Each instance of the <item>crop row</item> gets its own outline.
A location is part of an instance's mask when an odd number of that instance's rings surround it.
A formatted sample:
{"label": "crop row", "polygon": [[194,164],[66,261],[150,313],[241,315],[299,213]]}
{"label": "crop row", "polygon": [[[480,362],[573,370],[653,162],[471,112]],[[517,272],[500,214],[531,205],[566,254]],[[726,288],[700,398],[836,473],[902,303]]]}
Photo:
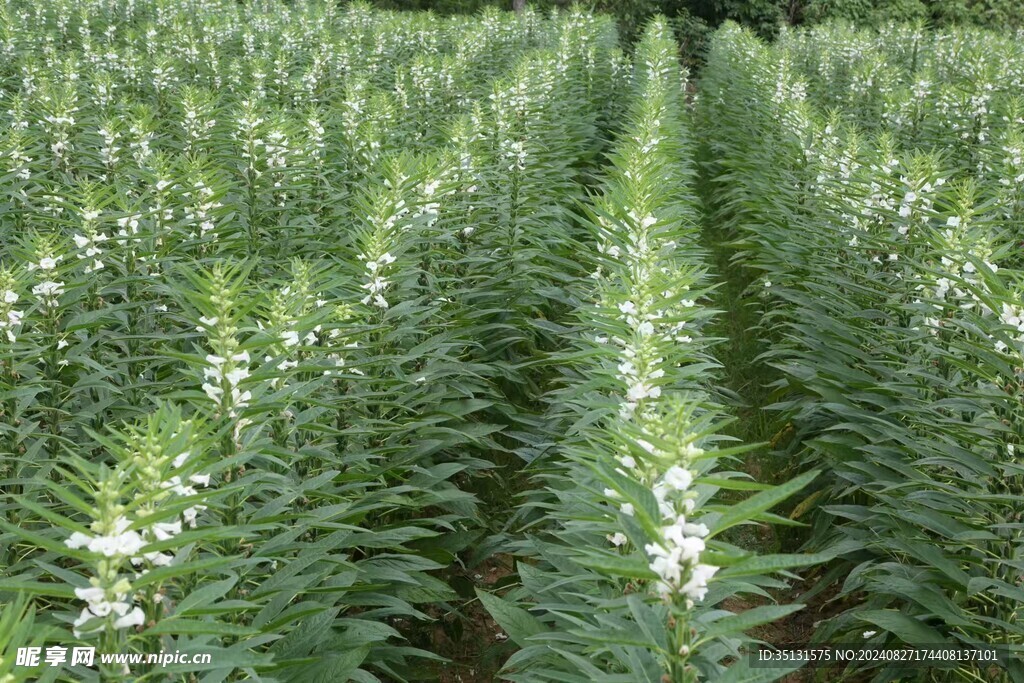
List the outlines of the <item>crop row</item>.
{"label": "crop row", "polygon": [[[839,559],[802,600],[836,589],[844,613],[821,624],[815,637],[827,643],[844,637],[879,645],[999,643],[1017,649],[1023,635],[1015,617],[1020,607],[1021,469],[1015,452],[1021,436],[1022,311],[1016,211],[1006,196],[1020,185],[1012,170],[966,163],[960,152],[980,156],[990,151],[983,136],[962,137],[947,119],[982,121],[968,97],[950,110],[927,113],[945,137],[941,149],[884,119],[863,128],[861,109],[824,111],[826,83],[844,83],[843,77],[823,69],[803,73],[798,66],[817,50],[817,64],[839,64],[835,34],[801,36],[769,47],[733,26],[717,34],[702,89],[716,227],[755,279],[749,296],[764,309],[762,362],[775,371],[773,406],[785,428],[775,441],[800,467],[820,467],[829,474],[795,513],[814,520],[808,547],[837,553]],[[935,66],[964,58],[977,40],[968,34],[950,42],[966,46],[960,58],[942,37],[920,40],[933,48],[915,53],[933,75],[936,92],[950,92],[963,83],[959,72]],[[853,40],[847,47],[871,55],[853,63],[853,73],[875,56],[896,65],[910,47],[883,34],[868,48]],[[957,680],[1019,680],[1019,660],[1009,659],[999,673],[960,669],[948,673]],[[1019,121],[1000,117],[991,134],[1008,140],[1020,135]],[[821,96],[812,96],[807,79],[822,81]],[[882,669],[875,680],[890,680],[895,673]],[[991,97],[1012,107],[1012,98]]]}

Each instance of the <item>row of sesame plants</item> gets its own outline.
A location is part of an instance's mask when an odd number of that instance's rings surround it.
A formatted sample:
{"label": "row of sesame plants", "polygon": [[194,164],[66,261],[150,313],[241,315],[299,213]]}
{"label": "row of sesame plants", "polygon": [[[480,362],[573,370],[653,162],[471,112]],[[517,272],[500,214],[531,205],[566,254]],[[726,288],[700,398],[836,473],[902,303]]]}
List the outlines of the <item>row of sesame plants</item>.
{"label": "row of sesame plants", "polygon": [[[443,579],[492,528],[474,491],[500,464],[521,463],[522,429],[542,373],[526,361],[559,340],[549,327],[570,309],[569,282],[587,275],[573,259],[574,205],[582,197],[616,110],[624,63],[611,20],[577,12],[448,18],[374,11],[359,4],[204,1],[179,4],[77,0],[56,3],[9,3],[0,14],[2,94],[0,256],[0,675],[3,680],[162,680],[169,676],[210,680],[415,680],[429,677],[441,654],[421,645],[416,626],[460,610],[459,594]],[[29,644],[53,651],[88,644],[105,653],[209,652],[208,664],[107,665],[62,661],[18,667],[12,649]]]}
{"label": "row of sesame plants", "polygon": [[[651,22],[634,53],[627,113],[599,190],[581,212],[587,233],[581,241],[581,258],[591,275],[575,287],[576,317],[562,326],[567,349],[550,356],[561,375],[548,395],[549,454],[534,461],[532,471],[544,487],[528,497],[519,514],[530,533],[517,547],[520,585],[501,597],[481,592],[481,601],[520,648],[507,662],[502,676],[514,681],[771,681],[795,666],[752,668],[743,648],[751,643],[745,631],[797,611],[802,605],[763,604],[734,614],[727,605],[742,596],[760,601],[787,582],[772,574],[821,559],[810,555],[754,555],[729,543],[723,535],[736,525],[776,519],[767,511],[812,480],[813,471],[779,487],[763,487],[729,468],[747,447],[721,434],[727,417],[708,392],[717,368],[705,324],[716,313],[709,308],[710,279],[700,250],[685,73],[680,67],[676,45],[663,19]],[[723,498],[724,491],[741,492],[741,500]]]}
{"label": "row of sesame plants", "polygon": [[831,595],[841,614],[818,625],[816,638],[823,642],[860,642],[875,645],[1000,645],[1000,663],[953,663],[909,670],[886,664],[865,665],[871,680],[1021,680],[1020,655],[1024,634],[1016,618],[1021,604],[1021,470],[1016,451],[1022,434],[1021,389],[1022,348],[1019,197],[1021,117],[1014,82],[1020,78],[1020,42],[978,31],[925,32],[912,27],[865,33],[834,26],[786,36],[770,47],[736,26],[726,26],[715,37],[700,95],[716,238],[737,250],[737,262],[755,276],[747,297],[762,308],[763,363],[775,372],[770,409],[785,428],[775,441],[779,456],[792,467],[825,470],[792,515],[812,522],[805,547],[838,555],[802,600]]}

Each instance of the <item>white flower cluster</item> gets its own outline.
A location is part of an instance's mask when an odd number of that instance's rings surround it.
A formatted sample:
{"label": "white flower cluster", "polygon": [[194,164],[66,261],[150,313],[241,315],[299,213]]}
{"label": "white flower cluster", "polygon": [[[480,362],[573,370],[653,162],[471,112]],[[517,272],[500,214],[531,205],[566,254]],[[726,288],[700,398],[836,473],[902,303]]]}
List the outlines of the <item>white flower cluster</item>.
{"label": "white flower cluster", "polygon": [[312,159],[318,167],[323,165],[326,146],[325,139],[325,130],[321,122],[316,118],[311,117],[306,121],[307,139],[307,156]]}
{"label": "white flower cluster", "polygon": [[24,150],[19,144],[15,143],[11,147],[7,153],[7,157],[13,162],[8,171],[13,173],[21,180],[29,180],[31,177],[31,170],[28,165],[32,163],[33,159],[25,154]]}
{"label": "white flower cluster", "polygon": [[[277,365],[277,369],[283,372],[296,368],[299,364],[295,352],[300,344],[310,347],[318,344],[324,326],[317,324],[303,336],[296,327],[299,323],[295,316],[300,315],[306,303],[315,300],[316,308],[321,308],[326,302],[307,293],[306,287],[299,285],[297,293],[293,293],[292,286],[288,285],[272,294],[271,309],[267,323],[257,320],[257,327],[261,330],[269,330],[272,335],[282,340],[268,345],[264,361],[269,364],[277,357],[283,357]],[[273,381],[275,388],[283,385],[283,378],[278,378]]]}
{"label": "white flower cluster", "polygon": [[85,273],[91,273],[104,268],[104,263],[99,257],[104,253],[100,246],[109,239],[108,235],[91,229],[91,223],[99,216],[99,212],[90,210],[83,213],[83,217],[86,225],[86,235],[78,234],[72,235],[76,246],[81,251],[76,255],[79,260],[92,260],[85,268]]}
{"label": "white flower cluster", "polygon": [[[701,563],[700,558],[705,549],[704,537],[708,536],[709,530],[705,524],[688,521],[687,515],[691,515],[695,507],[694,498],[683,496],[692,485],[693,475],[691,471],[678,465],[673,465],[652,488],[665,524],[661,529],[661,542],[645,545],[645,550],[651,559],[650,568],[660,577],[656,589],[665,599],[674,594],[681,594],[691,601],[701,601],[706,594],[708,582],[719,569],[714,566]],[[684,512],[676,512],[679,506]]]}
{"label": "white flower cluster", "polygon": [[56,269],[58,263],[63,260],[63,255],[58,255],[56,256],[45,256],[41,257],[38,263],[28,263],[27,270],[32,271],[38,269],[42,271],[51,271]]}
{"label": "white flower cluster", "polygon": [[[246,407],[252,396],[251,391],[239,389],[239,384],[250,376],[249,364],[251,358],[246,350],[226,358],[211,354],[205,356],[209,366],[204,369],[204,377],[207,381],[201,386],[207,396],[232,417],[237,417],[237,411]],[[211,327],[217,324],[217,318],[201,318],[200,322]],[[205,331],[204,327],[198,327],[198,331]]]}
{"label": "white flower cluster", "polygon": [[[1002,323],[1015,329],[1017,334],[1014,338],[1015,342],[1024,347],[1024,307],[1016,304],[1007,303],[1003,303],[1001,309],[999,316]],[[1006,351],[1007,345],[1001,341],[996,341],[996,349],[1001,352]]]}
{"label": "white flower cluster", "polygon": [[[197,514],[207,508],[203,504],[194,504],[182,510],[180,518],[172,521],[146,521],[154,509],[139,508],[135,524],[124,515],[122,506],[108,503],[106,514],[90,526],[93,533],[74,532],[63,542],[71,549],[85,549],[103,559],[98,564],[99,576],[90,578],[90,587],[74,589],[76,596],[88,604],[73,624],[76,637],[102,630],[110,623],[116,630],[142,625],[145,619],[144,611],[128,599],[133,590],[128,580],[118,575],[119,568],[126,560],[137,567],[146,564],[155,567],[169,566],[174,559],[172,555],[158,551],[146,552],[147,545],[170,539],[182,533],[184,526],[195,528]],[[158,474],[155,480],[144,483],[142,488],[157,491],[155,500],[166,502],[166,496],[173,494],[190,497],[199,494],[194,486],[209,486],[210,475],[193,474],[188,477],[188,483],[183,483],[180,473],[166,477]],[[178,471],[187,463],[191,452],[185,451],[173,458],[171,472]],[[100,490],[106,500],[113,501],[119,494],[113,491],[111,480]],[[142,476],[151,475],[150,468],[141,467]],[[154,508],[157,504],[149,502],[148,507]],[[150,570],[142,568],[142,575]]]}
{"label": "white flower cluster", "polygon": [[45,306],[49,308],[57,307],[59,298],[64,294],[64,283],[50,280],[46,280],[34,286],[31,291],[40,301]]}
{"label": "white flower cluster", "polygon": [[257,157],[260,147],[264,146],[264,141],[257,136],[259,127],[264,123],[264,119],[254,113],[256,109],[253,102],[246,100],[241,103],[243,112],[239,117],[236,124],[235,138],[241,142],[243,146],[240,154],[242,158],[247,160],[249,178],[250,182],[261,176],[262,172],[256,169]]}
{"label": "white flower cluster", "polygon": [[135,237],[138,234],[141,215],[136,214],[117,218],[118,229],[117,236],[126,239],[131,238],[134,243],[140,243],[139,239]]}
{"label": "white flower cluster", "polygon": [[185,218],[192,224],[199,223],[200,235],[205,235],[216,227],[210,212],[223,206],[221,202],[212,200],[215,192],[201,181],[197,181],[194,186],[194,192],[185,192],[184,196],[192,201],[185,209]]}
{"label": "white flower cluster", "polygon": [[900,180],[905,190],[898,206],[898,216],[906,221],[899,224],[896,231],[900,237],[907,237],[911,230],[916,225],[926,227],[932,217],[933,205],[933,193],[945,183],[945,179],[939,178],[933,183],[927,180],[913,179],[902,176]]}
{"label": "white flower cluster", "polygon": [[666,376],[662,366],[664,358],[652,355],[644,342],[646,338],[654,334],[653,314],[639,311],[634,301],[626,301],[617,306],[623,318],[635,333],[630,341],[615,339],[620,343],[622,360],[617,366],[618,378],[626,384],[625,399],[620,407],[620,417],[629,418],[635,414],[640,403],[647,399],[658,399],[663,391],[656,381]]}
{"label": "white flower cluster", "polygon": [[104,165],[110,168],[114,167],[119,160],[118,153],[123,149],[115,144],[120,137],[120,133],[111,130],[113,126],[107,126],[98,131],[99,135],[103,138],[103,145],[100,149],[100,155]]}
{"label": "white flower cluster", "polygon": [[[267,166],[269,171],[279,171],[287,168],[287,155],[290,150],[290,144],[288,138],[282,131],[276,130],[272,130],[267,135],[267,141],[264,148],[267,156]],[[274,187],[279,189],[282,185],[283,179],[279,174],[274,181]]]}
{"label": "white flower cluster", "polygon": [[122,579],[119,583],[108,589],[99,586],[97,581],[94,577],[91,581],[96,583],[86,588],[75,588],[75,596],[89,604],[73,623],[75,637],[80,637],[84,634],[94,633],[104,628],[105,621],[96,622],[89,630],[82,630],[88,622],[114,615],[113,628],[118,629],[128,628],[143,625],[145,618],[143,610],[127,600],[131,587],[127,580]]}
{"label": "white flower cluster", "polygon": [[74,549],[85,547],[91,552],[102,555],[108,558],[128,558],[136,556],[145,544],[138,532],[130,529],[131,521],[122,516],[118,516],[108,524],[94,524],[94,530],[98,533],[93,536],[79,532],[75,532],[64,542],[68,547]]}
{"label": "white flower cluster", "polygon": [[140,167],[144,167],[146,162],[152,155],[152,151],[150,144],[156,135],[153,132],[144,128],[142,123],[132,123],[130,128],[130,132],[133,138],[129,145],[134,160]]}
{"label": "white flower cluster", "polygon": [[[989,315],[991,311],[974,290],[988,291],[984,279],[980,276],[972,259],[980,260],[993,273],[998,272],[998,266],[988,260],[991,255],[988,248],[969,235],[960,216],[950,216],[941,234],[942,238],[939,248],[941,265],[945,275],[934,277],[927,273],[923,277],[933,279],[933,287],[922,284],[916,287],[916,291],[923,291],[930,299],[940,302],[931,304],[938,312],[946,309],[942,302],[947,302],[962,310],[979,309],[983,315]],[[931,334],[937,335],[944,319],[940,317],[930,317],[925,319]],[[995,345],[1000,352],[1006,348],[1000,341]]]}
{"label": "white flower cluster", "polygon": [[1017,145],[1008,145],[1001,148],[1005,155],[1003,162],[1005,168],[1008,172],[1002,174],[999,180],[1001,185],[1018,187],[1024,183],[1024,147]]}
{"label": "white flower cluster", "polygon": [[[75,588],[75,595],[88,603],[73,624],[76,637],[102,630],[111,621],[107,618],[113,615],[113,626],[116,630],[140,625],[144,622],[145,616],[142,609],[127,600],[131,587],[127,580],[108,581],[108,587],[103,587],[103,581],[97,577],[92,577],[89,588]],[[131,521],[121,514],[105,523],[98,521],[91,526],[95,536],[76,531],[64,542],[71,549],[83,548],[108,560],[108,567],[115,566],[114,575],[119,562],[136,556],[146,544],[139,532],[130,529]]]}
{"label": "white flower cluster", "polygon": [[206,118],[207,114],[194,104],[186,103],[184,109],[184,120],[181,125],[185,134],[185,138],[186,150],[191,150],[197,143],[201,141],[206,133],[216,125],[216,120],[212,118]]}
{"label": "white flower cluster", "polygon": [[359,253],[359,259],[365,261],[367,281],[361,287],[367,290],[367,294],[360,301],[365,305],[371,305],[383,309],[389,309],[389,303],[384,297],[384,292],[391,283],[384,275],[385,269],[397,260],[388,251],[374,257]]}
{"label": "white flower cluster", "polygon": [[500,150],[504,158],[509,164],[508,171],[525,171],[528,155],[525,149],[525,145],[522,141],[506,139],[501,141],[500,146]]}
{"label": "white flower cluster", "polygon": [[[184,483],[178,474],[161,483],[161,488],[178,495],[187,497],[196,496],[198,492],[195,486],[209,486],[211,478],[209,474],[194,474],[189,476],[188,483]],[[145,539],[154,542],[166,540],[182,533],[182,521],[173,522],[158,522],[144,528],[142,533]],[[198,513],[204,510],[208,507],[199,503],[183,509],[182,520],[190,528],[195,528]],[[158,566],[168,565],[172,558],[164,554],[156,553],[143,554],[145,559]],[[180,468],[191,454],[187,452],[178,456],[174,461],[175,468]],[[133,563],[139,564],[139,560],[133,559]]]}
{"label": "white flower cluster", "polygon": [[[431,227],[436,224],[439,217],[440,204],[439,200],[438,191],[442,181],[440,179],[423,182],[418,189],[420,196],[420,200],[416,205],[416,209],[412,216],[413,218],[426,217],[426,223],[427,227]],[[446,191],[441,194],[447,194]]]}
{"label": "white flower cluster", "polygon": [[[654,468],[646,467],[630,455],[622,455],[617,459],[622,466],[617,472],[644,481],[652,482],[651,487],[662,521],[660,536],[655,542],[646,544],[644,549],[649,558],[649,568],[660,577],[654,589],[665,599],[678,594],[690,601],[702,600],[706,594],[708,582],[719,568],[700,562],[701,555],[706,548],[704,539],[710,531],[704,523],[691,521],[696,508],[696,502],[691,490],[694,479],[689,463],[704,452],[689,442],[680,448],[678,455],[680,464],[672,465],[659,476]],[[657,459],[664,459],[666,455],[643,438],[636,442],[650,455]],[[618,547],[628,542],[625,534],[617,533],[609,536],[609,541]],[[631,503],[620,503],[619,508],[624,515],[633,516],[636,511]],[[616,499],[621,496],[613,489],[605,489],[604,493],[608,498]]]}
{"label": "white flower cluster", "polygon": [[23,320],[23,312],[17,310],[13,307],[17,304],[19,298],[17,293],[14,290],[8,289],[3,291],[0,297],[0,328],[4,333],[8,342],[15,343],[16,339],[16,330],[21,324]]}
{"label": "white flower cluster", "polygon": [[60,115],[45,115],[41,122],[43,127],[53,140],[50,147],[58,166],[66,163],[68,155],[72,150],[70,140],[72,129],[76,122],[72,114],[79,108],[73,107]]}

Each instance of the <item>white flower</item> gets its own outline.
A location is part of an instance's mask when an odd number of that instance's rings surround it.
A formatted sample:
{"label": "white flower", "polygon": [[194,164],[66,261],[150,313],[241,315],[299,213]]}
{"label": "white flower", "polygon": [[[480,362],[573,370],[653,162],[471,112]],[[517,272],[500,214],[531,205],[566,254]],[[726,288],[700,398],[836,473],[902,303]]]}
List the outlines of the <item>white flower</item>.
{"label": "white flower", "polygon": [[114,530],[109,534],[92,537],[80,532],[75,532],[64,542],[68,547],[74,549],[86,547],[89,551],[109,557],[124,556],[128,557],[136,555],[146,543],[136,531],[126,530],[130,523],[126,518],[121,517],[114,521]]}
{"label": "white flower", "polygon": [[872,636],[876,635],[877,631],[873,630],[867,630],[869,631],[864,631],[862,635],[865,639],[871,638]]}
{"label": "white flower", "polygon": [[76,549],[89,544],[91,537],[81,532],[73,532],[71,536],[64,541],[65,545],[72,549]]}
{"label": "white flower", "polygon": [[705,543],[700,537],[684,537],[677,547],[679,551],[679,561],[682,563],[695,563],[699,558],[700,553],[704,551],[706,547]]}
{"label": "white flower", "polygon": [[677,584],[681,578],[682,567],[680,559],[681,553],[679,548],[668,549],[658,544],[648,544],[644,546],[647,553],[655,558],[649,564],[651,570],[658,574],[662,581],[669,584]]}
{"label": "white flower", "polygon": [[223,389],[217,386],[208,383],[204,383],[201,388],[207,395],[210,399],[217,403],[220,403],[223,393]]}
{"label": "white flower", "polygon": [[669,468],[666,472],[663,478],[664,483],[675,490],[682,492],[687,490],[693,482],[693,477],[692,472],[676,465]]}
{"label": "white flower", "polygon": [[701,523],[696,524],[690,523],[683,524],[683,533],[688,536],[694,536],[703,538],[709,534],[709,529],[705,524]]}
{"label": "white flower", "polygon": [[624,546],[628,542],[628,538],[624,534],[620,533],[615,533],[606,537],[614,546],[619,547]]}
{"label": "white flower", "polygon": [[238,367],[228,372],[225,376],[231,386],[236,386],[250,375],[249,370],[243,367]]}
{"label": "white flower", "polygon": [[35,295],[50,302],[54,302],[57,297],[61,296],[64,292],[64,282],[45,281],[33,287],[32,292]]}
{"label": "white flower", "polygon": [[86,588],[76,588],[74,592],[77,597],[92,604],[98,603],[106,599],[106,592],[104,589],[97,587],[90,587]]}
{"label": "white flower", "polygon": [[11,290],[6,290],[3,295],[3,299],[4,303],[12,304],[17,302],[18,298],[17,293]]}
{"label": "white flower", "polygon": [[691,577],[684,585],[680,587],[680,592],[693,600],[703,600],[707,592],[707,586],[708,582],[715,574],[719,568],[715,566],[700,564],[696,564],[691,571]]}
{"label": "white flower", "polygon": [[200,332],[204,332],[206,327],[212,327],[216,326],[220,319],[216,316],[209,318],[203,316],[198,319],[201,325],[195,329]]}
{"label": "white flower", "polygon": [[632,517],[636,513],[633,505],[629,503],[623,503],[620,508],[620,510],[624,515]]}
{"label": "white flower", "polygon": [[114,628],[125,628],[142,625],[145,620],[145,616],[142,610],[138,607],[134,607],[131,611],[115,620],[114,624]]}
{"label": "white flower", "polygon": [[649,387],[643,381],[632,384],[627,392],[627,400],[633,403],[635,403],[646,398],[658,398],[661,394],[661,388],[656,386]]}
{"label": "white flower", "polygon": [[141,564],[144,560],[149,562],[155,566],[169,566],[173,560],[173,557],[169,554],[157,552],[153,552],[151,553],[145,553],[140,557],[132,558],[131,563],[137,566]]}
{"label": "white flower", "polygon": [[174,537],[182,532],[182,528],[180,520],[173,522],[158,522],[152,525],[149,529],[156,540],[161,541]]}
{"label": "white flower", "polygon": [[120,534],[105,536],[99,536],[90,541],[88,548],[92,551],[108,557],[124,556],[129,557],[137,554],[145,544],[140,535],[134,531],[126,531]]}
{"label": "white flower", "polygon": [[634,314],[637,310],[635,305],[632,301],[628,301],[618,305],[618,309],[624,314],[629,315]]}

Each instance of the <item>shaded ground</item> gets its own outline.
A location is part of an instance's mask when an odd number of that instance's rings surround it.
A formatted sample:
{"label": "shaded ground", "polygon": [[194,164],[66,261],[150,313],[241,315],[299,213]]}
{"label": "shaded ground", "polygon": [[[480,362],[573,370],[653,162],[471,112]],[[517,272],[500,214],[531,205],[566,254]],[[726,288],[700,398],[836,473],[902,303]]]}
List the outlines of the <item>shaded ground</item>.
{"label": "shaded ground", "polygon": [[[479,601],[473,598],[459,605],[457,609],[444,614],[430,615],[438,617],[430,632],[431,651],[450,660],[436,665],[437,680],[443,683],[491,683],[498,680],[497,673],[515,648]],[[491,590],[506,585],[508,577],[515,579],[514,562],[510,555],[498,554],[487,559],[473,569],[458,569],[449,575],[449,580],[461,594],[478,587]]]}

